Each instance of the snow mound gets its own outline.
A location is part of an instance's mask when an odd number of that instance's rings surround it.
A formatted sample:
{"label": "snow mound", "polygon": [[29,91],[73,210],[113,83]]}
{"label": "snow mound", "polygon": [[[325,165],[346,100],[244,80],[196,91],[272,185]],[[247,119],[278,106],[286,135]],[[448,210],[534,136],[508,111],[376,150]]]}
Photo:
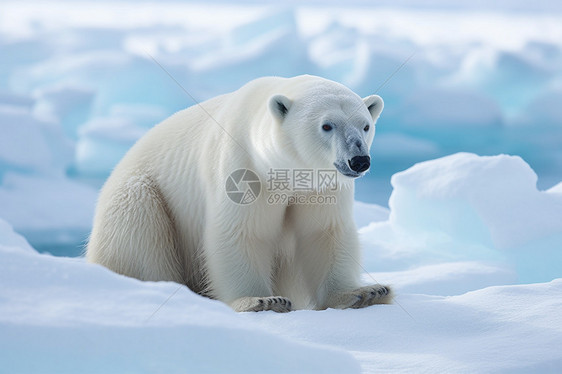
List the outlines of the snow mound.
{"label": "snow mound", "polygon": [[[516,283],[517,275],[514,270],[498,265],[493,265],[476,261],[466,261],[462,262],[448,262],[421,266],[405,270],[389,272],[380,272],[364,274],[363,279],[366,284],[371,283],[390,284],[397,294],[412,293],[446,296],[460,295],[466,292],[491,286],[512,284]],[[379,264],[378,268],[384,268],[384,264]]]}
{"label": "snow mound", "polygon": [[395,174],[392,179],[393,191],[389,202],[390,210],[389,221],[373,223],[359,230],[365,247],[365,267],[370,271],[379,270],[382,263],[385,270],[402,270],[411,264],[426,265],[455,261],[475,261],[515,269],[520,282],[548,281],[561,276],[562,249],[562,196],[556,186],[550,191],[539,191],[536,187],[536,174],[520,157],[503,155],[483,157],[467,153],[460,153],[417,164],[405,171]]}
{"label": "snow mound", "polygon": [[359,372],[359,366],[349,354],[339,349],[288,340],[256,328],[222,303],[198,296],[179,284],[143,282],[115,274],[100,266],[88,264],[84,260],[41,255],[31,250],[22,238],[11,232],[6,223],[0,221],[0,358],[3,370],[21,373],[49,372],[66,373],[83,372],[86,366],[89,372],[118,373],[126,371],[137,372],[211,372],[248,373],[265,371],[275,373],[298,372]]}
{"label": "snow mound", "polygon": [[405,171],[394,175],[391,182],[395,188],[389,202],[391,209],[390,219],[393,224],[418,231],[438,230],[455,237],[486,245],[491,244],[499,248],[514,248],[543,237],[562,233],[562,198],[536,190],[537,175],[520,157],[503,155],[486,157],[465,153],[459,153],[447,157],[418,164]]}
{"label": "snow mound", "polygon": [[372,204],[368,204],[357,201],[355,201],[353,210],[354,214],[354,220],[358,228],[366,226],[373,222],[379,222],[388,220],[390,212],[387,208],[380,206]]}
{"label": "snow mound", "polygon": [[2,219],[0,217],[0,250],[7,253],[12,251],[31,252],[35,252],[33,248],[29,244],[25,238],[14,232],[12,226]]}
{"label": "snow mound", "polygon": [[55,175],[61,175],[73,159],[73,146],[64,136],[61,129],[56,123],[44,120],[33,115],[28,107],[20,105],[8,105],[0,102],[0,148],[0,184],[3,175],[9,171],[17,171],[27,173],[37,173]]}
{"label": "snow mound", "polygon": [[77,129],[86,122],[91,114],[92,105],[95,94],[93,90],[80,87],[75,87],[64,85],[60,85],[42,89],[36,92],[37,104],[34,109],[34,113],[41,118],[48,118],[55,122],[60,123],[65,134],[69,139],[77,139]]}
{"label": "snow mound", "polygon": [[552,187],[546,192],[551,193],[562,194],[562,182],[559,183]]}
{"label": "snow mound", "polygon": [[89,228],[93,217],[94,206],[97,196],[97,190],[83,184],[64,178],[46,178],[10,173],[5,176],[3,185],[0,189],[0,216],[6,219],[18,229],[23,231],[44,230],[53,230],[69,228]]}
{"label": "snow mound", "polygon": [[364,372],[384,372],[401,373],[424,372],[496,372],[557,373],[562,366],[562,356],[559,347],[562,342],[562,278],[549,283],[513,286],[492,287],[453,297],[442,297],[419,295],[404,295],[397,297],[395,305],[374,307],[352,311],[341,311],[329,310],[321,312],[307,311],[292,313],[287,317],[273,314],[246,315],[242,316],[282,336],[305,342],[320,342],[350,350],[360,362]]}
{"label": "snow mound", "polygon": [[62,177],[57,177],[26,175],[10,172],[4,176],[3,182],[0,186],[0,216],[10,222],[17,231],[25,236],[34,247],[54,254],[70,256],[77,256],[81,254],[83,246],[91,228],[97,196],[97,190],[87,185]]}
{"label": "snow mound", "polygon": [[76,169],[80,174],[107,177],[115,165],[123,158],[126,153],[134,144],[146,131],[131,120],[125,117],[113,117],[111,118],[97,118],[87,122],[80,130],[79,135],[79,139],[76,149]]}
{"label": "snow mound", "polygon": [[[90,372],[118,373],[125,372],[226,372],[233,373],[272,372],[349,373],[360,372],[446,372],[557,372],[562,364],[559,347],[562,343],[562,279],[542,284],[493,287],[452,297],[399,294],[394,305],[383,305],[357,310],[300,311],[284,314],[269,312],[236,314],[224,304],[194,294],[181,285],[169,282],[144,282],[118,275],[100,266],[86,263],[83,259],[58,257],[38,254],[4,222],[0,220],[0,357],[4,371],[21,373],[49,372],[66,373],[83,372],[86,366]],[[475,271],[495,273],[493,269],[484,269],[476,264],[459,263],[454,266],[429,267],[419,272],[387,274],[396,281],[403,278],[402,287],[408,287],[408,282],[431,278],[430,273],[449,273],[439,281],[447,284],[454,273]],[[384,278],[384,274],[376,272],[373,276]]]}

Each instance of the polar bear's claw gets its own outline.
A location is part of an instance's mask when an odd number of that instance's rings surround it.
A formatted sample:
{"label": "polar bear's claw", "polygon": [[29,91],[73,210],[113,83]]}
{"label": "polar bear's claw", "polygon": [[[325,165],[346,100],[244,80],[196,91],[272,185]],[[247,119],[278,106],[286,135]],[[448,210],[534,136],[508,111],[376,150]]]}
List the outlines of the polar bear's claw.
{"label": "polar bear's claw", "polygon": [[292,302],[288,298],[276,296],[272,296],[270,297],[244,297],[236,300],[230,305],[234,310],[238,312],[248,312],[271,311],[282,313],[286,312],[290,312],[292,309]]}
{"label": "polar bear's claw", "polygon": [[359,288],[352,291],[335,295],[332,299],[332,304],[327,306],[331,308],[342,309],[350,308],[357,309],[366,307],[377,304],[389,304],[392,300],[392,294],[391,289],[387,286],[380,285],[373,285]]}
{"label": "polar bear's claw", "polygon": [[361,308],[369,306],[376,304],[385,304],[391,302],[391,292],[389,286],[375,285],[364,287],[357,289],[352,292],[360,295],[360,300],[351,306],[351,308]]}

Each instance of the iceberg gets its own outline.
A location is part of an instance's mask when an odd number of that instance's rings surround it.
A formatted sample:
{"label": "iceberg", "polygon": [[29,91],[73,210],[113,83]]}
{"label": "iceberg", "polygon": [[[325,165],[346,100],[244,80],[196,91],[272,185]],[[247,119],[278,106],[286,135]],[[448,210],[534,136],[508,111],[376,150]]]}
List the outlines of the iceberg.
{"label": "iceberg", "polygon": [[389,201],[390,210],[389,221],[374,223],[361,229],[366,243],[375,244],[371,261],[401,264],[414,258],[422,264],[426,261],[475,260],[507,264],[515,268],[520,282],[551,280],[561,275],[562,247],[562,196],[556,193],[557,187],[550,191],[541,191],[536,188],[537,177],[531,168],[517,155],[479,156],[468,153],[460,153],[420,163],[392,177],[393,192]]}

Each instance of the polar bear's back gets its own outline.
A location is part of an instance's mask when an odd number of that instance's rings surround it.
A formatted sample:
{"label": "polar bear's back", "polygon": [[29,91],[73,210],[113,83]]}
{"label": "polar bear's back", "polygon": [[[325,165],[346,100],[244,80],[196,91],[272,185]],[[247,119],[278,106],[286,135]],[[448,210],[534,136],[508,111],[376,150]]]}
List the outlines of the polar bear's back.
{"label": "polar bear's back", "polygon": [[[142,198],[143,184],[147,181],[157,190],[174,226],[180,251],[180,260],[187,273],[184,278],[199,278],[192,274],[198,267],[198,254],[201,250],[209,201],[216,200],[225,194],[224,185],[227,175],[221,171],[221,164],[238,159],[239,163],[245,162],[242,158],[248,156],[240,148],[250,149],[250,145],[246,142],[253,123],[260,120],[249,121],[249,117],[260,117],[263,104],[281,78],[265,78],[251,83],[234,92],[216,97],[178,112],[156,125],[133,146],[115,168],[103,187],[98,200],[94,225],[94,233],[88,249],[88,256],[92,261],[111,266],[101,260],[104,250],[118,253],[119,249],[103,247],[103,240],[96,240],[103,235],[96,232],[97,228],[109,226],[103,221],[121,219],[106,216],[117,203],[114,197],[122,195],[124,189],[132,189],[128,195],[138,195]],[[117,227],[120,223],[116,222],[108,225]],[[118,272],[128,273],[117,268],[112,268]],[[134,274],[127,274],[133,276],[144,278]],[[233,171],[229,166],[228,173]],[[112,266],[117,262],[111,261]]]}

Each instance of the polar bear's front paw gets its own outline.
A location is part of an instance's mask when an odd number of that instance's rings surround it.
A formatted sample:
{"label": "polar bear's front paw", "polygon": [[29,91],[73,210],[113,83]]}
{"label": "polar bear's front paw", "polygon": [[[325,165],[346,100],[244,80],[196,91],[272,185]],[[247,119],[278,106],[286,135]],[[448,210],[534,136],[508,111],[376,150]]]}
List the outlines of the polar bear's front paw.
{"label": "polar bear's front paw", "polygon": [[381,285],[371,285],[373,286],[368,286],[357,289],[352,292],[357,296],[359,300],[349,307],[353,308],[361,308],[369,306],[376,304],[387,304],[391,302],[392,298],[392,293],[390,287]]}
{"label": "polar bear's front paw", "polygon": [[291,301],[287,298],[278,296],[272,296],[268,297],[244,297],[236,300],[229,305],[237,312],[250,312],[269,311],[269,310],[282,313],[285,312],[290,312],[292,309],[292,305]]}
{"label": "polar bear's front paw", "polygon": [[330,298],[330,301],[328,307],[337,309],[356,308],[362,308],[376,304],[389,304],[392,300],[392,291],[389,286],[377,285],[372,285],[370,286],[362,287],[349,292],[339,293]]}

